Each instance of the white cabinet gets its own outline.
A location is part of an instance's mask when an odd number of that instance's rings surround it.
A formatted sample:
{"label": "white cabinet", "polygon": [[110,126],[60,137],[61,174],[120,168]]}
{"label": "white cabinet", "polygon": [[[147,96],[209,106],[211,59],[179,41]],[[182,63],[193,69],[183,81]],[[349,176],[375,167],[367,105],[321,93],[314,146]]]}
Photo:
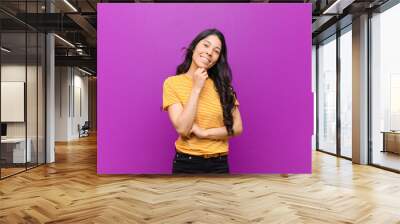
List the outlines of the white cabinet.
{"label": "white cabinet", "polygon": [[5,139],[1,140],[2,147],[6,146],[9,150],[11,146],[12,152],[12,163],[20,163],[31,162],[32,160],[32,155],[31,151],[32,145],[32,140],[29,138],[27,138],[27,149],[25,152],[25,138],[9,138]]}

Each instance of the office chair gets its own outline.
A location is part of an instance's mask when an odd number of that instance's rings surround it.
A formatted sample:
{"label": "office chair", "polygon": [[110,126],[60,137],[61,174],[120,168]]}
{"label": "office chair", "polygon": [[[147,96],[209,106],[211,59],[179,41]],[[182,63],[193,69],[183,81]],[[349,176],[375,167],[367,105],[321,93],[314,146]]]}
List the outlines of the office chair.
{"label": "office chair", "polygon": [[89,123],[89,121],[85,121],[84,125],[81,128],[79,124],[78,125],[79,134],[79,138],[82,137],[86,137],[90,134],[88,132],[90,128]]}

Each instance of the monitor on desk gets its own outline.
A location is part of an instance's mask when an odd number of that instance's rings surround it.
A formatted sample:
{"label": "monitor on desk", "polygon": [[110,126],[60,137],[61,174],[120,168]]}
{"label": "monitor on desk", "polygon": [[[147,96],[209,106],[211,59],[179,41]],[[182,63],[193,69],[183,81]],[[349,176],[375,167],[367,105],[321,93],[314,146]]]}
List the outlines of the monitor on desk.
{"label": "monitor on desk", "polygon": [[1,123],[1,137],[3,138],[7,136],[7,124],[5,123]]}

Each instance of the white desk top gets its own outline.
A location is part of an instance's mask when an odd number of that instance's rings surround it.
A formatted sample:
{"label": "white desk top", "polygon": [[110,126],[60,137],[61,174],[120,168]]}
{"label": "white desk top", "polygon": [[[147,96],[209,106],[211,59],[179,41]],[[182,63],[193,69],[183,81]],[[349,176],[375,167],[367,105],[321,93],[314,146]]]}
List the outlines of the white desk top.
{"label": "white desk top", "polygon": [[[25,142],[25,138],[4,138],[6,139],[1,139],[1,143],[16,143]],[[30,141],[30,138],[28,138],[27,141]]]}

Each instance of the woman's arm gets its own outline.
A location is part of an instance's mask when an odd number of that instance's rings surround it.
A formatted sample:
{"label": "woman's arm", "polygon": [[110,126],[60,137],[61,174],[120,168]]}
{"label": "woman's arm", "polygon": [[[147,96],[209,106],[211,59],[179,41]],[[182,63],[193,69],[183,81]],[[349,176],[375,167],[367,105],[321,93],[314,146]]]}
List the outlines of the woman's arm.
{"label": "woman's arm", "polygon": [[234,120],[233,129],[233,136],[228,136],[228,133],[226,127],[213,128],[209,129],[204,129],[200,127],[196,124],[193,125],[192,131],[197,137],[201,138],[216,139],[216,140],[221,139],[223,140],[228,139],[232,137],[240,135],[243,131],[242,121],[240,113],[240,112],[237,106],[233,111],[233,122]]}
{"label": "woman's arm", "polygon": [[196,70],[193,76],[193,87],[189,98],[184,107],[179,103],[174,104],[169,106],[168,109],[169,116],[177,132],[182,136],[186,137],[190,135],[197,109],[198,102],[201,91],[204,85],[205,81],[208,77],[206,70],[204,68],[200,68]]}
{"label": "woman's arm", "polygon": [[193,89],[191,93],[190,97],[186,105],[184,106],[178,103],[172,105],[168,107],[168,111],[170,119],[172,122],[178,134],[179,134],[186,137],[190,135],[191,131],[191,127],[193,126],[194,118],[197,110],[197,106],[200,93],[200,91]]}

